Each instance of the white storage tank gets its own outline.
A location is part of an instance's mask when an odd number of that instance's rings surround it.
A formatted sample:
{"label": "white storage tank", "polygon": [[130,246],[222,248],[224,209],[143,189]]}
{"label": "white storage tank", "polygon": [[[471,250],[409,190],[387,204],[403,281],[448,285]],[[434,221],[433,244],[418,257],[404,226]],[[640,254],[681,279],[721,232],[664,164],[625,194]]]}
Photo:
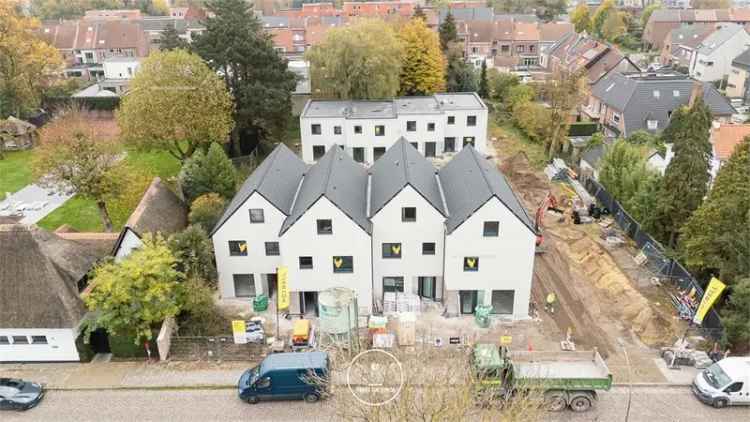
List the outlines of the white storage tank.
{"label": "white storage tank", "polygon": [[339,287],[321,291],[318,296],[320,341],[324,342],[351,343],[357,337],[358,323],[358,308],[355,290]]}

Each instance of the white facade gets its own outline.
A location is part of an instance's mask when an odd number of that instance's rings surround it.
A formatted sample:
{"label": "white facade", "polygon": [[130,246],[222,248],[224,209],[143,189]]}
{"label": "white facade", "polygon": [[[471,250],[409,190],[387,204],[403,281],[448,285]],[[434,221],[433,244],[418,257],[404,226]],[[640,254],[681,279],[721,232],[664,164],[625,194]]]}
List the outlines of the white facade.
{"label": "white facade", "polygon": [[76,329],[33,329],[23,328],[19,329],[5,328],[0,328],[0,362],[42,362],[65,361],[79,361],[80,359],[75,343],[77,336]]}
{"label": "white facade", "polygon": [[[445,255],[445,279],[446,301],[449,313],[461,313],[459,291],[476,291],[477,304],[491,305],[494,291],[513,291],[513,305],[512,314],[506,314],[516,319],[528,319],[528,309],[534,262],[536,236],[494,196],[451,233],[446,236]],[[484,223],[490,221],[499,221],[499,232],[497,237],[484,237]],[[478,271],[464,271],[464,258],[478,258]]]}
{"label": "white facade", "polygon": [[[368,102],[362,101],[309,101],[300,116],[300,125],[302,145],[302,160],[312,164],[335,144],[342,146],[355,160],[368,164],[375,162],[376,148],[387,149],[403,136],[424,155],[442,157],[460,151],[464,144],[473,142],[476,149],[482,153],[486,153],[488,114],[486,107],[476,93],[457,93],[453,94],[438,94],[433,97],[405,97],[389,101]],[[315,146],[320,149],[316,155]]]}
{"label": "white facade", "polygon": [[111,58],[105,60],[103,63],[103,67],[105,79],[132,79],[135,75],[140,65],[140,61],[135,58]]}
{"label": "white facade", "polygon": [[[279,233],[286,216],[262,196],[258,192],[254,192],[232,215],[212,237],[214,248],[218,274],[220,296],[224,298],[230,298],[256,295],[261,293],[268,294],[268,274],[275,275],[282,262],[280,249],[280,255],[266,255],[266,242],[280,242]],[[246,248],[245,255],[231,255],[229,241],[238,241],[245,242]],[[241,293],[236,292],[236,283],[241,283],[245,280],[239,279],[235,282],[236,276],[249,275],[252,283],[251,290],[244,289]],[[250,222],[250,209],[258,209],[263,210],[263,222]]]}
{"label": "white facade", "polygon": [[[372,309],[372,285],[371,236],[324,196],[323,196],[281,235],[282,257],[283,265],[288,268],[289,288],[292,293],[291,312],[301,312],[298,292],[318,292],[333,287],[346,287],[355,291],[359,299],[360,313],[369,314]],[[334,272],[334,257],[352,257],[352,272]],[[332,234],[317,234],[317,220],[332,220]],[[312,257],[312,268],[300,268],[300,257]]]}
{"label": "white facade", "polygon": [[743,29],[739,30],[720,45],[716,46],[711,46],[712,37],[722,30],[721,29],[705,39],[702,45],[710,46],[710,53],[706,53],[707,49],[699,47],[696,54],[693,55],[690,67],[690,76],[698,80],[705,82],[709,82],[721,80],[731,72],[733,60],[750,47],[750,35]]}
{"label": "white facade", "polygon": [[[380,210],[370,218],[373,224],[372,245],[373,275],[373,289],[374,299],[379,302],[383,300],[383,278],[402,277],[404,284],[404,292],[418,294],[419,277],[435,277],[434,296],[429,299],[442,300],[442,286],[445,226],[445,217],[411,186],[407,185]],[[400,245],[400,258],[384,257],[383,250],[383,243]],[[416,207],[416,221],[402,221],[402,211],[404,207]],[[424,254],[423,243],[434,243],[434,254]]]}

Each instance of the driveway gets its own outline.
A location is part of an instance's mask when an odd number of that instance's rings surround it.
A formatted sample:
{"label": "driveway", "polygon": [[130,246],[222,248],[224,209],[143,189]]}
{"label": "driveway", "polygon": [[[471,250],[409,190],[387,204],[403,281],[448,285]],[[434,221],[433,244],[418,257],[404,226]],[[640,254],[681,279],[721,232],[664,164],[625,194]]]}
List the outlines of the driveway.
{"label": "driveway", "polygon": [[12,194],[8,193],[4,201],[0,201],[0,216],[21,216],[20,222],[24,224],[35,224],[63,204],[74,195],[72,194],[64,193],[54,189],[46,188],[40,186],[36,184],[31,184]]}

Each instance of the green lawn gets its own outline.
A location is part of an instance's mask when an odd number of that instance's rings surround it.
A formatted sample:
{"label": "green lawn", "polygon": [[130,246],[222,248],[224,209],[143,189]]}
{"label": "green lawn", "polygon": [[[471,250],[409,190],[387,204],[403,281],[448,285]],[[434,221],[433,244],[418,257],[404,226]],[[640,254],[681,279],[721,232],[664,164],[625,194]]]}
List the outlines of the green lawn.
{"label": "green lawn", "polygon": [[543,146],[540,144],[532,141],[521,131],[510,122],[506,122],[498,123],[494,115],[490,115],[488,132],[489,131],[490,137],[496,137],[498,141],[496,148],[503,159],[508,158],[521,151],[525,153],[532,167],[536,169],[542,169],[546,164],[546,158]]}
{"label": "green lawn", "polygon": [[[154,177],[158,176],[174,188],[173,178],[179,173],[181,163],[166,151],[128,151],[125,162],[133,171],[133,178],[126,187],[128,194],[121,200],[109,203],[108,207],[115,231],[119,231],[137,205],[143,192]],[[54,230],[63,224],[67,224],[76,230],[84,232],[95,231],[103,231],[103,225],[95,202],[75,196],[41,220],[38,225],[48,230]]]}
{"label": "green lawn", "polygon": [[14,193],[33,181],[30,162],[33,155],[33,150],[20,151],[6,152],[4,159],[0,159],[0,200],[4,200],[6,192]]}

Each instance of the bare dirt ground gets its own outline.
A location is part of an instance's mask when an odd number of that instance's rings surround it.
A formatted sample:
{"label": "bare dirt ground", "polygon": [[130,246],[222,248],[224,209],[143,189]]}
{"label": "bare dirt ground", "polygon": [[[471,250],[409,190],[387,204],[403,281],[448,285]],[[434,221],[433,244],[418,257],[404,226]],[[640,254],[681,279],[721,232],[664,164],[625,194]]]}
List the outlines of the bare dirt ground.
{"label": "bare dirt ground", "polygon": [[[664,377],[654,363],[657,347],[672,343],[685,329],[684,323],[675,317],[675,313],[662,288],[650,284],[650,274],[632,259],[638,251],[627,245],[612,248],[599,238],[601,227],[597,224],[573,225],[571,217],[571,205],[564,188],[558,183],[551,183],[542,172],[533,168],[523,152],[518,152],[518,141],[511,138],[501,138],[494,142],[497,161],[532,218],[544,197],[550,192],[560,201],[559,207],[565,211],[564,216],[548,212],[544,217],[543,229],[544,239],[543,246],[544,252],[536,256],[532,295],[546,330],[562,339],[569,328],[578,348],[585,349],[596,347],[608,362],[616,378],[622,382],[628,378],[624,348],[627,352],[635,378],[642,382],[664,382]],[[543,310],[545,298],[552,291],[559,299],[553,316]]]}

